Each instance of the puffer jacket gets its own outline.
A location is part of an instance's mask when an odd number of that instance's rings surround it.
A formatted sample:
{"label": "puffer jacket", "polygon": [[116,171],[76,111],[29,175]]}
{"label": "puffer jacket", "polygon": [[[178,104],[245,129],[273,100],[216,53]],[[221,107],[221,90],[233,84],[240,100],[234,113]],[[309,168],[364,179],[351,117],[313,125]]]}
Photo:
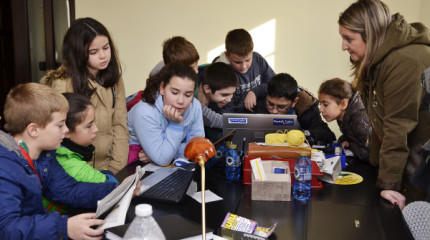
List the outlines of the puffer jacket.
{"label": "puffer jacket", "polygon": [[426,69],[430,67],[430,37],[428,29],[420,23],[408,24],[400,14],[396,14],[388,28],[385,39],[378,49],[370,67],[369,78],[363,82],[362,98],[374,131],[371,140],[371,152],[370,160],[372,164],[379,165],[379,171],[377,185],[383,189],[400,190],[402,183],[402,176],[406,166],[406,175],[412,175],[422,158],[422,146],[430,137],[430,113],[422,103],[425,92],[422,82],[422,76]]}
{"label": "puffer jacket", "polygon": [[[112,88],[104,88],[94,81],[89,80],[90,88],[96,89],[90,100],[95,109],[95,122],[99,130],[97,134],[96,140],[93,144],[95,147],[95,166],[93,161],[88,162],[97,169],[107,169],[115,173],[127,165],[129,133],[127,127],[127,112],[126,108],[124,84],[121,78],[115,87],[115,98],[113,98]],[[49,86],[62,93],[67,92],[74,92],[71,78],[68,74],[64,66],[62,66],[56,70],[50,71],[41,81],[42,83]]]}
{"label": "puffer jacket", "polygon": [[55,150],[51,151],[43,151],[40,155],[38,159],[33,161],[36,170],[41,179],[35,174],[27,161],[23,156],[17,144],[12,136],[0,131],[0,160],[1,164],[0,173],[0,239],[68,239],[67,230],[68,216],[60,216],[58,212],[48,213],[42,204],[42,195],[54,200],[74,207],[85,208],[95,208],[97,201],[103,198],[115,188],[115,183],[110,183],[97,184],[93,183],[79,183],[68,175],[58,163],[56,159]]}
{"label": "puffer jacket", "polygon": [[346,109],[343,117],[342,122],[337,121],[339,128],[343,135],[339,139],[340,144],[345,141],[349,141],[349,148],[354,154],[356,158],[362,161],[369,161],[369,145],[371,128],[369,125],[369,120],[360,96],[358,91],[356,91],[349,100],[348,105]]}

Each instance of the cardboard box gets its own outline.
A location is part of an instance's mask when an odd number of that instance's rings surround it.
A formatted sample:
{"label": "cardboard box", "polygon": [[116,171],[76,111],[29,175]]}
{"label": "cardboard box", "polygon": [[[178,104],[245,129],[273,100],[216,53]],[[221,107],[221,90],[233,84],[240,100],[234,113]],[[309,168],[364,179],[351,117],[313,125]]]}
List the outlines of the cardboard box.
{"label": "cardboard box", "polygon": [[[281,161],[263,161],[264,170],[267,177],[267,181],[257,181],[252,175],[252,184],[251,199],[254,200],[279,201],[291,201],[291,179],[289,167],[288,163]],[[286,168],[286,173],[282,174],[273,174],[273,168],[275,167]]]}
{"label": "cardboard box", "polygon": [[[245,156],[244,160],[243,175],[243,183],[247,185],[251,184],[252,180],[252,172],[251,167],[250,160],[255,159],[255,157],[251,158],[252,157]],[[323,187],[322,183],[321,182],[317,177],[318,176],[323,176],[323,173],[321,173],[315,161],[311,161],[312,163],[312,173],[311,188],[316,189],[322,189]],[[266,161],[282,161],[289,164],[290,173],[291,179],[291,184],[293,184],[294,180],[294,168],[295,160],[297,159],[284,159],[270,158],[266,158],[262,157],[261,159],[263,162]]]}

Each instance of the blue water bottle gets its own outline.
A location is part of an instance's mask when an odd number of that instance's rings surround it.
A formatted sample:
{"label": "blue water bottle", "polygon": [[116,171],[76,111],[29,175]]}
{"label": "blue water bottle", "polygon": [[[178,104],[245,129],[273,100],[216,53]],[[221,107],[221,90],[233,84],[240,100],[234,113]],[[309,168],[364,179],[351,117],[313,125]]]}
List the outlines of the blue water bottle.
{"label": "blue water bottle", "polygon": [[[223,160],[225,157],[228,147],[227,147],[224,142],[223,144],[219,146],[216,150],[216,152],[215,156],[211,158],[207,161],[205,165],[207,168],[211,168],[215,166],[217,168],[220,164],[221,162],[224,166],[225,164]],[[223,165],[222,168],[224,168]]]}
{"label": "blue water bottle", "polygon": [[229,148],[226,153],[226,167],[225,171],[227,180],[235,181],[239,180],[240,176],[241,168],[240,157],[237,151],[237,145],[235,144],[228,144],[228,148]]}
{"label": "blue water bottle", "polygon": [[307,200],[310,198],[311,190],[312,166],[311,160],[308,157],[308,153],[304,152],[301,152],[299,158],[295,161],[294,176],[294,180],[293,195],[295,199],[300,200]]}

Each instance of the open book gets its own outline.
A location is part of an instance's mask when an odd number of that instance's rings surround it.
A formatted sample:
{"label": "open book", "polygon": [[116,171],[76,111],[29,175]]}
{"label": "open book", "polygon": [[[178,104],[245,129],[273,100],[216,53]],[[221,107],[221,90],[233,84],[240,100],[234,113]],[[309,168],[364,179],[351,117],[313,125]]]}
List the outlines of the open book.
{"label": "open book", "polygon": [[145,169],[137,165],[135,174],[128,177],[115,189],[103,199],[98,201],[97,205],[97,209],[96,213],[95,218],[98,218],[102,215],[110,210],[109,214],[105,218],[105,223],[97,228],[104,229],[121,225],[124,225],[126,216],[133,194],[133,192],[137,184],[145,173]]}

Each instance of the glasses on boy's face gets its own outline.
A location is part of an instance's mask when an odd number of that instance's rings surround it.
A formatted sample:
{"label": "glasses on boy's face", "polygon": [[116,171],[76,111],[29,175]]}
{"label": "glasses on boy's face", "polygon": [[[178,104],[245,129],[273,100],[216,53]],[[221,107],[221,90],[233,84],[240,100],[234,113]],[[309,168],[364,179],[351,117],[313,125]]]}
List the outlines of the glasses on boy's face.
{"label": "glasses on boy's face", "polygon": [[275,108],[278,112],[282,112],[284,113],[289,111],[291,107],[291,104],[285,105],[277,105],[273,103],[266,99],[266,106],[268,110],[275,110]]}

